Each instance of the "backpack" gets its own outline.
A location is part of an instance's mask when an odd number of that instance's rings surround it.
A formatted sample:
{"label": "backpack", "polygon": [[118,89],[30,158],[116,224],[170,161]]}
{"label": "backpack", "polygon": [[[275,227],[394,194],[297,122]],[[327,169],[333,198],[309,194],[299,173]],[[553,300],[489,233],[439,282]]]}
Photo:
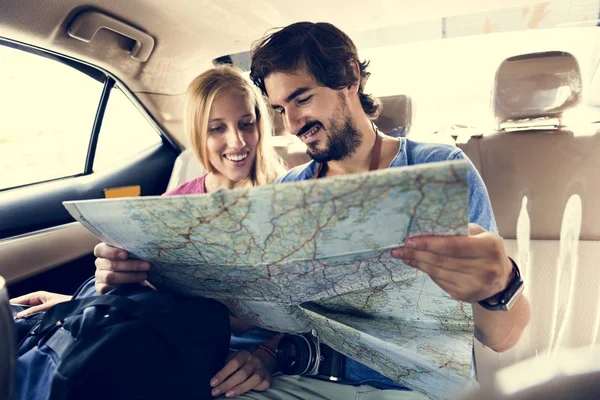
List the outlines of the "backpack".
{"label": "backpack", "polygon": [[[53,399],[212,399],[209,381],[223,366],[229,350],[230,334],[229,313],[223,305],[213,300],[202,298],[183,299],[136,284],[123,285],[104,295],[96,295],[93,278],[83,284],[69,302],[57,304],[37,317],[37,321],[18,345],[14,399],[40,400]],[[17,321],[17,333],[20,324],[31,325],[31,321]]]}

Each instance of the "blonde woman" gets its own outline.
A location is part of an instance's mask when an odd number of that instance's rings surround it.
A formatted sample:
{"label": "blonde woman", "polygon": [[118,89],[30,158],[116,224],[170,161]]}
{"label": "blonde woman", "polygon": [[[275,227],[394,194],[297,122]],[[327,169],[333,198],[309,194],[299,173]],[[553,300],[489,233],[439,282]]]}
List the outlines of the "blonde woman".
{"label": "blonde woman", "polygon": [[187,90],[184,125],[192,148],[208,174],[188,182],[165,194],[188,194],[209,193],[222,188],[231,188],[260,185],[273,182],[277,176],[285,171],[278,156],[270,146],[266,146],[264,137],[272,135],[273,128],[268,109],[261,95],[235,68],[228,66],[220,66],[204,73],[194,79]]}
{"label": "blonde woman", "polygon": [[[273,182],[277,176],[286,171],[283,164],[272,148],[265,143],[265,137],[272,135],[272,124],[268,109],[261,94],[235,67],[219,66],[201,74],[189,85],[186,95],[184,122],[185,130],[192,148],[205,170],[206,174],[184,183],[164,195],[204,194],[213,192],[217,190],[259,185]],[[265,390],[271,385],[271,375],[277,364],[272,352],[276,339],[252,352],[242,350],[234,353],[222,370],[211,381],[214,396],[224,395],[234,397],[251,390]],[[126,251],[101,243],[94,250],[96,257],[96,288],[99,293],[104,293],[121,284],[137,282],[144,282],[150,263],[129,259]],[[11,300],[12,302],[34,306],[17,315],[22,317],[48,308],[58,302],[69,300],[70,296],[44,292],[37,292]],[[233,333],[242,333],[251,326],[231,317],[231,324]]]}

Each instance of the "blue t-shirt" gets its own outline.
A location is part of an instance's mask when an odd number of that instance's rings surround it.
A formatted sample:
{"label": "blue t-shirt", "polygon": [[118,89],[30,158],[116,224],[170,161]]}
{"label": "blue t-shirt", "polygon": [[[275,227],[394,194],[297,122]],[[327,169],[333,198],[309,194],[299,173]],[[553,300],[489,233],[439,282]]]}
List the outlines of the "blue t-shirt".
{"label": "blue t-shirt", "polygon": [[[462,160],[467,160],[468,164],[469,204],[469,221],[477,224],[489,231],[496,233],[497,228],[487,190],[478,172],[466,155],[459,148],[449,145],[439,144],[420,143],[401,137],[399,150],[389,167],[399,167],[443,161]],[[387,378],[381,374],[354,360],[348,358],[346,364],[346,382],[354,384],[367,384],[382,389],[407,389],[401,385]],[[312,161],[306,164],[296,167],[277,179],[274,183],[282,183],[312,179],[319,163]]]}

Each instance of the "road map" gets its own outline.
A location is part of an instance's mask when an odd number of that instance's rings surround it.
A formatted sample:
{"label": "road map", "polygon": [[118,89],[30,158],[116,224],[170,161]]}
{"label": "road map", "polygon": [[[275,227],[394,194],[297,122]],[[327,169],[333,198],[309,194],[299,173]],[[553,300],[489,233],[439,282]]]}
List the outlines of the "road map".
{"label": "road map", "polygon": [[470,376],[473,333],[473,318],[470,304],[453,300],[425,274],[390,256],[390,250],[404,243],[407,237],[419,235],[466,235],[468,231],[468,199],[467,166],[463,160],[389,169],[323,179],[230,190],[220,190],[208,195],[159,196],[65,202],[65,206],[73,216],[101,240],[128,251],[132,257],[149,261],[152,265],[148,279],[157,289],[184,295],[200,295],[220,300],[240,319],[271,330],[287,332],[304,332],[315,328],[322,341],[340,352],[433,399],[452,398],[472,383]]}

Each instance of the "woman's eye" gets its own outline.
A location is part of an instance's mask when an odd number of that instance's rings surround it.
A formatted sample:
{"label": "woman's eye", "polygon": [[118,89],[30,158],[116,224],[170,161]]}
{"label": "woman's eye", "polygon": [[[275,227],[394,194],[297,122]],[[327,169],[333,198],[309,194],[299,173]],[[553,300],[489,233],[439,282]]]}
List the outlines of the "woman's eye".
{"label": "woman's eye", "polygon": [[241,125],[242,129],[251,129],[255,126],[255,122],[242,122]]}
{"label": "woman's eye", "polygon": [[209,127],[208,131],[210,132],[208,133],[220,133],[224,131],[224,127],[222,126],[212,126],[214,127]]}

